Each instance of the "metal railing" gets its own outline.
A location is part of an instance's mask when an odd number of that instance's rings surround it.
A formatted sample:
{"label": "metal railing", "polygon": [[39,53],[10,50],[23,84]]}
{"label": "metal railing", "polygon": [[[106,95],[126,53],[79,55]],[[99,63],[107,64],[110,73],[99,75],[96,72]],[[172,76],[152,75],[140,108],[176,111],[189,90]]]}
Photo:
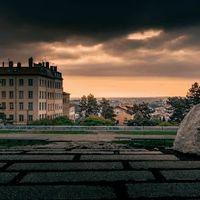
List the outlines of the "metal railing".
{"label": "metal railing", "polygon": [[178,126],[52,126],[46,125],[48,126],[40,125],[6,125],[4,126],[0,126],[0,130],[15,130],[34,131],[102,131],[109,132],[126,131],[176,131],[178,128]]}

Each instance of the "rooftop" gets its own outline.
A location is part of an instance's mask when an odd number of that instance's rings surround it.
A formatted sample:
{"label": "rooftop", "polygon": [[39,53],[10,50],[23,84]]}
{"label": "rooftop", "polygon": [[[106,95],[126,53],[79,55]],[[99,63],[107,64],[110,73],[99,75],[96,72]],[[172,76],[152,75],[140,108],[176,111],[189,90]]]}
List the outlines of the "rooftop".
{"label": "rooftop", "polygon": [[42,76],[54,79],[62,79],[62,73],[58,72],[57,70],[57,66],[49,66],[49,62],[37,63],[33,63],[33,59],[31,58],[29,58],[29,64],[26,66],[22,66],[18,61],[17,66],[14,66],[14,65],[13,61],[9,61],[8,66],[7,65],[6,67],[4,62],[2,63],[2,67],[0,67],[0,74],[1,76],[5,76],[12,75],[10,76],[28,75],[34,76],[37,75]]}

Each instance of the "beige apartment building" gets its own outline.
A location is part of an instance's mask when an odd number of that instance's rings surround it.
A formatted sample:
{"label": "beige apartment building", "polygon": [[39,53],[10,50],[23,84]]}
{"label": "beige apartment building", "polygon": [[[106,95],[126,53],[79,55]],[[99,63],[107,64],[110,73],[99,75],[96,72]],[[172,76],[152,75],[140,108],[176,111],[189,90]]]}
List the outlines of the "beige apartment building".
{"label": "beige apartment building", "polygon": [[50,66],[49,62],[37,63],[33,63],[33,59],[31,57],[28,62],[28,66],[21,66],[21,63],[17,63],[17,66],[14,66],[13,62],[9,60],[9,65],[7,66],[3,63],[0,69],[0,106],[3,110],[6,115],[6,117],[13,121],[16,124],[27,124],[34,120],[42,119],[47,118],[54,118],[63,115],[63,81],[62,74],[57,71],[57,66]]}

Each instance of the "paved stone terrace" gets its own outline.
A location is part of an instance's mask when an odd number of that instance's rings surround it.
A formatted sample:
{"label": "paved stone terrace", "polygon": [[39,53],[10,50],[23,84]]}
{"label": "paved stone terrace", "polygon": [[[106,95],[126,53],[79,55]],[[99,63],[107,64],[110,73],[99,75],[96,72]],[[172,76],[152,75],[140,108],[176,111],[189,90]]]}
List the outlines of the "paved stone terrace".
{"label": "paved stone terrace", "polygon": [[85,199],[83,200],[93,199],[161,199],[165,200],[170,199],[200,199],[200,158],[192,156],[184,156],[177,154],[170,150],[161,151],[157,150],[151,151],[144,149],[78,149],[74,148],[70,149],[64,148],[22,147],[20,148],[0,149],[0,199],[27,200],[48,199],[52,200],[71,199]]}

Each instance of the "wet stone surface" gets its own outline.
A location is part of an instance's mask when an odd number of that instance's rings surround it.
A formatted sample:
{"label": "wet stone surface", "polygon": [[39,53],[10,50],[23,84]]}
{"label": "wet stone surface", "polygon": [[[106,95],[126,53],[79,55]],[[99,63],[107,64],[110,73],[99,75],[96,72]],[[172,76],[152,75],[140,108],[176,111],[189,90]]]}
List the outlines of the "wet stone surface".
{"label": "wet stone surface", "polygon": [[[162,151],[157,150],[152,151],[144,149],[107,149],[95,148],[80,150],[82,149],[50,148],[29,148],[25,149],[11,150],[4,149],[0,157],[0,199],[12,199],[29,200],[49,199],[53,200],[70,199],[74,200],[81,199],[100,199],[104,200],[111,199],[115,200],[120,199],[147,199],[151,200],[155,199],[159,200],[172,199],[200,199],[200,157],[178,155],[172,151]],[[9,153],[14,151],[14,155]]]}

